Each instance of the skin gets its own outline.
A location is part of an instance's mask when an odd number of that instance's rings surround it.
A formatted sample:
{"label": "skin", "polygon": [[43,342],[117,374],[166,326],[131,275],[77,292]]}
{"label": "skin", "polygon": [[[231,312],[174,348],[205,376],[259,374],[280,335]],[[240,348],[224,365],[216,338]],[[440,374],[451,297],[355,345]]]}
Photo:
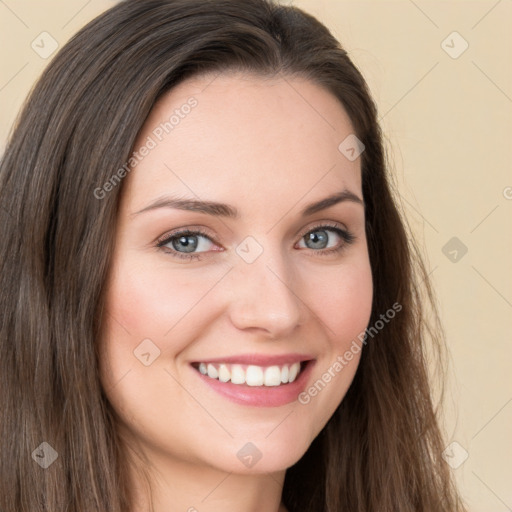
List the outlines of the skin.
{"label": "skin", "polygon": [[[194,361],[250,353],[278,355],[291,352],[312,355],[316,362],[306,387],[312,386],[368,325],[371,310],[372,284],[363,205],[346,200],[302,219],[300,212],[306,206],[347,188],[362,199],[360,158],[350,162],[337,147],[354,130],[345,111],[335,96],[303,78],[278,76],[270,79],[241,73],[225,73],[216,77],[202,76],[182,82],[156,103],[134,147],[139,148],[159,125],[192,96],[199,102],[124,179],[112,264],[107,289],[107,309],[100,342],[102,383],[111,405],[120,418],[120,430],[129,454],[138,453],[130,467],[137,510],[149,510],[149,492],[138,472],[144,461],[148,469],[154,512],[235,510],[246,512],[286,510],[280,503],[285,471],[302,456],[338,406],[351,383],[360,359],[360,352],[305,406],[296,401],[280,407],[255,407],[233,403],[209,388],[189,364]],[[168,195],[226,203],[240,210],[237,220],[170,208],[159,208],[136,214],[160,197]],[[201,238],[201,259],[187,260],[171,256],[172,245],[156,248],[157,240],[175,229],[203,227],[214,241]],[[328,230],[330,248],[345,244],[341,251],[328,254],[305,245],[304,235],[324,222],[349,230],[356,238],[350,245]],[[234,250],[249,235],[254,238],[264,251],[252,264],[245,261]],[[147,367],[133,355],[143,339],[151,339],[161,354]],[[249,441],[263,454],[251,469],[243,465],[236,454]]]}

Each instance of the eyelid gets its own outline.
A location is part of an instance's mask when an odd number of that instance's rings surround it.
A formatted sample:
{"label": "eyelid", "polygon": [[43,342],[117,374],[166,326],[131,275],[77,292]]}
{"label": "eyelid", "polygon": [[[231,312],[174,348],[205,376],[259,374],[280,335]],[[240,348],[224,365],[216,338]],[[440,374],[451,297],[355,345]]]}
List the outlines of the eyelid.
{"label": "eyelid", "polygon": [[166,233],[157,238],[156,242],[156,246],[160,247],[168,243],[170,239],[179,235],[185,235],[189,234],[194,235],[200,235],[205,237],[218,246],[222,247],[214,235],[205,228],[201,226],[190,226],[182,228],[177,228]]}
{"label": "eyelid", "polygon": [[[217,245],[222,247],[215,236],[207,228],[197,225],[198,226],[191,225],[193,226],[181,227],[167,232],[156,239],[155,244],[160,247],[168,243],[170,238],[178,235],[199,234],[208,238]],[[350,232],[343,224],[333,221],[317,221],[317,222],[302,229],[296,232],[294,236],[300,239],[312,231],[324,227],[329,227],[335,229],[339,229],[343,231]]]}
{"label": "eyelid", "polygon": [[[317,221],[317,222],[303,229],[293,236],[299,239],[294,243],[294,247],[298,243],[308,234],[315,231],[324,228],[334,231],[343,239],[343,243],[336,248],[332,248],[316,250],[310,250],[319,255],[327,255],[331,253],[342,251],[348,245],[349,245],[358,238],[347,228],[343,224],[333,221]],[[209,230],[201,226],[189,226],[187,227],[177,228],[159,237],[156,242],[156,247],[166,249],[165,246],[174,238],[180,235],[183,236],[189,235],[198,236],[203,236],[219,247],[225,250],[225,248],[217,241],[216,236],[212,235]],[[220,251],[206,251],[185,253],[168,248],[166,253],[180,259],[191,260],[198,260],[205,255],[212,252],[222,252]]]}
{"label": "eyelid", "polygon": [[323,229],[333,231],[343,240],[340,244],[334,247],[317,250],[310,249],[311,253],[317,256],[327,256],[344,252],[346,249],[356,241],[358,237],[350,230],[341,223],[330,221],[320,221],[319,223],[309,227],[307,230],[302,232],[297,243],[303,240],[306,235],[312,232],[319,231]]}
{"label": "eyelid", "polygon": [[298,231],[295,236],[299,238],[299,239],[303,237],[312,231],[322,228],[331,228],[335,230],[340,230],[348,233],[349,231],[347,227],[342,224],[335,221],[317,221],[311,225]]}
{"label": "eyelid", "polygon": [[[216,241],[216,237],[212,235],[204,227],[190,226],[185,228],[177,228],[159,237],[156,242],[155,247],[160,250],[165,254],[169,255],[176,260],[184,260],[185,262],[200,261],[207,254],[213,252],[220,252],[225,249]],[[184,253],[165,246],[174,238],[180,236],[188,236],[186,235],[201,236],[206,238],[213,244],[222,248],[220,251],[215,250],[211,251],[207,251]]]}

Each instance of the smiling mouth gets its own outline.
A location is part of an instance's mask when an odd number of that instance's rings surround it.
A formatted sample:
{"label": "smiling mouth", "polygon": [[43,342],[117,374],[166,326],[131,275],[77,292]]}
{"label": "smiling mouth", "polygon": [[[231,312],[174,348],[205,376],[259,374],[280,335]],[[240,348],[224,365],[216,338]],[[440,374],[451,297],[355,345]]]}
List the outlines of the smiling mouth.
{"label": "smiling mouth", "polygon": [[259,386],[270,387],[275,387],[284,386],[295,381],[310,361],[302,361],[289,364],[264,366],[222,363],[193,363],[192,367],[196,369],[201,374],[218,381],[237,385],[255,387]]}

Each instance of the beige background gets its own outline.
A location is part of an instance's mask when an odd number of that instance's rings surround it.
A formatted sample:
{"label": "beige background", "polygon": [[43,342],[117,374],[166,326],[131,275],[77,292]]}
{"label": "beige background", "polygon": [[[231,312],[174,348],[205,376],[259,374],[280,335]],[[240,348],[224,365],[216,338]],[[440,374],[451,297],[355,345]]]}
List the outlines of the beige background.
{"label": "beige background", "polygon": [[[377,100],[404,209],[424,249],[438,295],[452,360],[446,411],[447,443],[457,442],[450,459],[461,490],[472,512],[512,511],[512,381],[510,377],[512,317],[512,139],[512,48],[510,30],[512,23],[512,1],[392,1],[296,0],[292,3],[316,15],[333,30],[364,74]],[[0,93],[0,150],[3,150],[11,126],[26,95],[48,61],[31,48],[33,40],[42,49],[40,34],[46,30],[60,45],[97,14],[116,3],[111,0],[70,0],[66,1],[0,0],[0,27],[2,35]],[[459,247],[445,244],[457,236]],[[464,449],[470,455],[463,463]],[[462,255],[462,243],[468,251]]]}

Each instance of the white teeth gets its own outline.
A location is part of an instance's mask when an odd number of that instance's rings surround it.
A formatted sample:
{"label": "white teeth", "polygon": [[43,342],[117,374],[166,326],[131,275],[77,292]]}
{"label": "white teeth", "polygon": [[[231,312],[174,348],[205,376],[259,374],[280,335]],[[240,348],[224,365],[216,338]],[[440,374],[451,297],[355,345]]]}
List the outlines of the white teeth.
{"label": "white teeth", "polygon": [[207,373],[209,377],[214,378],[218,378],[218,372],[216,368],[212,364],[208,364],[207,367]]}
{"label": "white teeth", "polygon": [[222,363],[219,367],[218,375],[220,375],[218,377],[221,382],[226,382],[230,380],[231,378],[231,374],[228,368],[223,364]]}
{"label": "white teeth", "polygon": [[294,363],[290,366],[289,375],[289,382],[293,382],[295,380],[300,369],[300,363]]}
{"label": "white teeth", "polygon": [[246,374],[246,384],[250,386],[263,386],[263,371],[261,367],[251,365],[247,367]]}
{"label": "white teeth", "polygon": [[301,364],[298,362],[291,364],[286,364],[281,366],[275,365],[268,367],[262,367],[254,365],[249,365],[244,370],[244,366],[239,364],[224,364],[200,363],[197,368],[201,374],[206,375],[211,378],[217,379],[223,382],[229,382],[240,385],[245,384],[249,386],[264,386],[273,387],[294,382],[300,372]]}
{"label": "white teeth", "polygon": [[264,375],[264,386],[277,386],[281,384],[281,372],[278,366],[272,366],[265,369]]}
{"label": "white teeth", "polygon": [[231,382],[234,384],[244,384],[246,380],[246,374],[242,367],[239,365],[232,365],[231,370]]}

